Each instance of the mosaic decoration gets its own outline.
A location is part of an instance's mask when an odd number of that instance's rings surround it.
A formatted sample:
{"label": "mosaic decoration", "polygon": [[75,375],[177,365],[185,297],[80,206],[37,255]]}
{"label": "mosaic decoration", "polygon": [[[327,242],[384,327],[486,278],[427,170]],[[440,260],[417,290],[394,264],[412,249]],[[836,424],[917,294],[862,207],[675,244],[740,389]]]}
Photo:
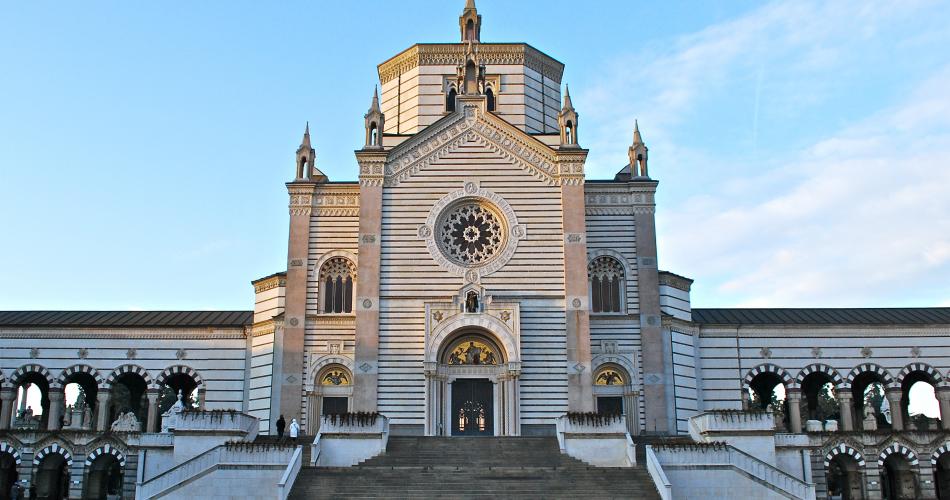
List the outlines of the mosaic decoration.
{"label": "mosaic decoration", "polygon": [[494,348],[483,342],[478,340],[468,340],[460,343],[449,353],[448,360],[448,364],[453,365],[498,365],[500,358]]}
{"label": "mosaic decoration", "polygon": [[341,370],[330,370],[324,374],[321,380],[321,384],[327,386],[342,386],[350,384],[347,374]]}
{"label": "mosaic decoration", "polygon": [[612,386],[623,385],[624,381],[623,377],[619,371],[612,368],[606,368],[599,371],[595,379],[595,384],[602,386]]}

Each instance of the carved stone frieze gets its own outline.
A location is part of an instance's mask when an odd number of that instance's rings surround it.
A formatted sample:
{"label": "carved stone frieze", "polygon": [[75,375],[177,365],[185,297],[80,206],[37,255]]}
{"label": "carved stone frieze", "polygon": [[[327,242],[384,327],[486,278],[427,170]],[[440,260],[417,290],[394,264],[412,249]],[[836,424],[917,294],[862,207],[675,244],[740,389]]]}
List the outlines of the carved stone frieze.
{"label": "carved stone frieze", "polygon": [[[344,216],[358,216],[359,212],[359,194],[358,189],[351,189],[353,190],[318,191],[313,198],[313,205],[314,215],[321,216],[335,217]],[[359,188],[355,184],[355,188]]]}
{"label": "carved stone frieze", "polygon": [[587,215],[631,215],[641,213],[655,213],[655,198],[656,182],[643,183],[614,185],[597,185],[587,184],[585,188],[585,206]]}

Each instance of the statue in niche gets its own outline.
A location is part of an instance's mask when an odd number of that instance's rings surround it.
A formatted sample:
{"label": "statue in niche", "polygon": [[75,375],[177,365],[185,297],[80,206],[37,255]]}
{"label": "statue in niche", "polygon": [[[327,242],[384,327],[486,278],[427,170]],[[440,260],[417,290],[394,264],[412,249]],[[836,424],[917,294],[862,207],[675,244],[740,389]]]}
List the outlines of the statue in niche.
{"label": "statue in niche", "polygon": [[474,291],[470,291],[467,295],[465,304],[466,312],[470,313],[474,313],[478,312],[479,305],[478,302],[478,295]]}

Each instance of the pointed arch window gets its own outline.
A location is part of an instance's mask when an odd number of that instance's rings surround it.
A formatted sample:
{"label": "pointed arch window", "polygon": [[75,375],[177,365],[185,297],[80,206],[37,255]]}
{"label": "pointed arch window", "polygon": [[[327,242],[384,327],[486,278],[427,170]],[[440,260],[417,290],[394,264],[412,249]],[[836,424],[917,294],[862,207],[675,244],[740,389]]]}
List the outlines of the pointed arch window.
{"label": "pointed arch window", "polygon": [[590,292],[591,312],[596,313],[609,313],[618,314],[624,312],[624,268],[618,260],[609,256],[602,256],[595,259],[589,264],[588,269],[590,284]]}
{"label": "pointed arch window", "polygon": [[456,103],[457,91],[455,87],[451,86],[448,91],[446,97],[446,101],[445,106],[446,112],[454,112],[456,107]]}
{"label": "pointed arch window", "polygon": [[325,314],[347,314],[352,313],[353,294],[355,287],[356,267],[350,260],[342,257],[333,257],[322,266],[320,273],[320,280],[322,296],[322,307],[321,311]]}
{"label": "pointed arch window", "polygon": [[493,90],[490,86],[487,87],[485,92],[487,103],[486,103],[488,111],[495,111],[496,107],[496,100],[495,95]]}

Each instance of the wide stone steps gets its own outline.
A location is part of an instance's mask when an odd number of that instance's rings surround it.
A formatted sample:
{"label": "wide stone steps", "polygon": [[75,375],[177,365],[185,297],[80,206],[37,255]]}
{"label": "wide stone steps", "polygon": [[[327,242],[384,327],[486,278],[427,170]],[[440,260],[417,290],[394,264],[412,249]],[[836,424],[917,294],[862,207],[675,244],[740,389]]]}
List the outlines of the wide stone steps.
{"label": "wide stone steps", "polygon": [[304,467],[299,474],[290,498],[294,500],[333,498],[359,499],[382,498],[536,498],[573,499],[630,498],[659,499],[649,474],[642,467],[628,468],[608,468],[594,467],[560,453],[556,439],[527,437],[479,438],[391,437],[385,454],[369,459],[354,467]]}

